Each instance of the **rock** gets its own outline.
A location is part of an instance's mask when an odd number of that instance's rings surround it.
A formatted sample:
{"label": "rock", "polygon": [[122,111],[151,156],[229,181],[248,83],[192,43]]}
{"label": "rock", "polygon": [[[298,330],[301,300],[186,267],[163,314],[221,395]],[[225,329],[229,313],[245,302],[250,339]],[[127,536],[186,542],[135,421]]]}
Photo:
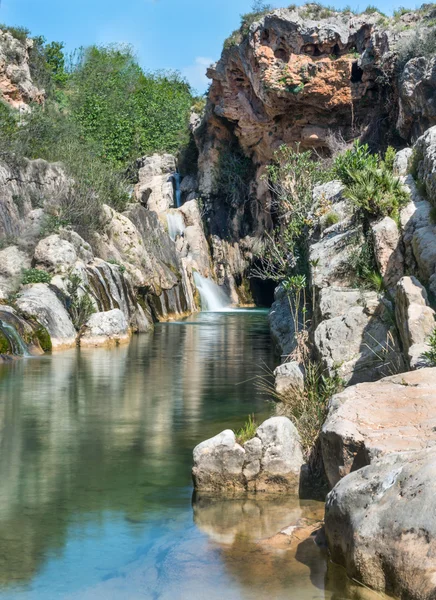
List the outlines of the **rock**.
{"label": "rock", "polygon": [[282,357],[289,356],[296,347],[295,336],[295,328],[288,297],[282,286],[276,288],[274,295],[275,299],[268,316],[272,337],[281,350]]}
{"label": "rock", "polygon": [[404,148],[397,153],[394,160],[393,170],[395,175],[400,176],[407,176],[409,169],[409,163],[412,156],[413,152],[412,148]]}
{"label": "rock", "polygon": [[16,303],[19,310],[27,317],[35,319],[45,327],[51,338],[53,349],[56,350],[73,347],[76,343],[76,332],[67,311],[62,303],[48,285],[44,284],[34,284],[25,288],[18,297]]}
{"label": "rock", "polygon": [[353,273],[350,269],[350,258],[356,253],[363,243],[363,235],[360,227],[353,228],[341,233],[333,233],[325,237],[320,241],[311,245],[309,251],[310,255],[312,283],[318,289],[329,286],[344,287],[350,287]]}
{"label": "rock", "polygon": [[121,345],[130,341],[131,333],[129,329],[128,323],[122,311],[118,309],[114,309],[109,311],[96,313],[89,318],[80,334],[79,343],[81,347],[104,346]]}
{"label": "rock", "polygon": [[278,394],[285,394],[289,391],[299,390],[300,391],[304,389],[304,372],[299,363],[295,361],[291,361],[281,365],[274,370],[275,382],[275,389]]}
{"label": "rock", "polygon": [[194,463],[192,472],[195,490],[207,493],[238,494],[249,491],[279,493],[287,493],[298,490],[301,467],[304,463],[298,431],[287,417],[272,417],[266,421],[257,429],[256,436],[242,446],[236,442],[235,434],[231,430],[227,430],[214,437],[199,444],[193,451]]}
{"label": "rock", "polygon": [[244,489],[243,478],[242,472],[245,458],[245,451],[236,441],[234,432],[230,430],[225,430],[216,436],[201,443],[195,447],[193,452],[194,462],[194,466],[192,472],[195,488],[202,491],[215,492],[227,491],[232,492]]}
{"label": "rock", "polygon": [[0,300],[6,300],[9,295],[17,291],[21,283],[23,269],[28,269],[31,265],[31,261],[27,254],[23,252],[16,246],[10,246],[0,251]]}
{"label": "rock", "polygon": [[45,269],[53,273],[67,273],[75,263],[78,257],[75,248],[72,243],[62,238],[57,234],[53,234],[39,242],[35,249],[34,256],[34,262],[37,267]]}
{"label": "rock", "polygon": [[319,322],[342,316],[353,306],[364,306],[368,303],[373,303],[377,301],[374,292],[370,292],[353,288],[328,287],[320,290],[317,303],[318,317]]}
{"label": "rock", "polygon": [[13,307],[5,305],[0,305],[0,344],[6,340],[9,346],[6,352],[4,348],[0,349],[0,354],[4,354],[9,353],[20,356],[27,354],[38,356],[44,354],[52,349],[50,338],[46,330],[40,324],[35,321],[26,320],[21,316],[17,312]]}
{"label": "rock", "polygon": [[343,192],[345,188],[341,181],[334,180],[329,182],[322,184],[314,186],[313,191],[313,200],[315,205],[320,205],[321,203],[330,204],[334,204],[342,200],[343,196]]}
{"label": "rock", "polygon": [[325,520],[325,531],[332,561],[345,567],[348,575],[365,585],[398,598],[414,600],[434,600],[436,592],[436,564],[434,558],[436,550],[436,524],[434,506],[436,490],[436,448],[414,452],[402,452],[385,456],[341,480],[327,497]]}
{"label": "rock", "polygon": [[157,213],[164,212],[175,205],[173,176],[176,171],[176,161],[174,156],[167,154],[162,155],[154,154],[154,155],[142,158],[139,162],[139,182],[135,189],[135,195],[137,199],[144,207]]}
{"label": "rock", "polygon": [[38,103],[42,103],[45,96],[45,92],[37,87],[32,80],[30,65],[31,60],[29,54],[34,44],[32,39],[19,40],[6,30],[0,32],[0,95],[3,101],[15,108],[20,109],[26,113],[29,109],[28,104],[32,102]]}
{"label": "rock", "polygon": [[420,363],[415,346],[419,347],[418,353],[425,351],[423,347],[429,339],[436,326],[435,317],[435,313],[429,305],[426,290],[415,277],[404,277],[397,283],[396,294],[396,306],[395,310],[396,320],[406,356],[408,356],[409,364],[415,367],[425,363]]}
{"label": "rock", "polygon": [[[404,360],[402,355],[396,330],[392,323],[392,307],[389,302],[379,297],[376,292],[360,292],[360,303],[354,304],[356,297],[355,293],[345,289],[342,296],[340,291],[335,290],[326,297],[326,291],[323,289],[321,307],[333,315],[339,314],[339,306],[343,312],[338,315],[321,322],[316,329],[314,337],[315,347],[318,357],[330,376],[338,376],[348,384],[353,384],[364,381],[374,381],[389,374],[399,372],[404,369]],[[331,308],[327,307],[329,301]],[[347,302],[351,303],[347,308]]]}
{"label": "rock", "polygon": [[404,260],[402,248],[401,234],[394,220],[390,217],[386,217],[371,227],[374,245],[374,251],[376,260],[386,288],[391,289],[395,286],[404,273]]}
{"label": "rock", "polygon": [[[421,182],[425,185],[427,197],[430,199],[436,198],[436,126],[433,126],[424,133],[416,142],[414,146],[414,152],[417,158],[417,176]],[[436,56],[433,60],[435,67],[436,65]],[[436,79],[434,79],[434,83],[436,86]],[[433,69],[436,74],[436,69],[433,68]]]}
{"label": "rock", "polygon": [[399,79],[398,85],[399,97],[399,114],[397,124],[397,128],[403,138],[407,139],[411,137],[415,139],[424,133],[426,129],[436,124],[436,102],[434,98],[436,93],[436,57],[431,57],[427,58],[423,57],[417,57],[411,59],[406,65]]}
{"label": "rock", "polygon": [[90,263],[94,260],[94,255],[90,244],[85,241],[79,234],[72,230],[68,229],[61,229],[59,234],[62,240],[66,241],[73,245],[79,259],[86,263]]}
{"label": "rock", "polygon": [[375,458],[395,452],[417,450],[436,445],[436,368],[428,368],[388,377],[376,383],[362,383],[348,388],[331,399],[328,416],[322,429],[321,438],[322,453],[325,470],[329,482],[332,487],[344,476],[373,462]]}

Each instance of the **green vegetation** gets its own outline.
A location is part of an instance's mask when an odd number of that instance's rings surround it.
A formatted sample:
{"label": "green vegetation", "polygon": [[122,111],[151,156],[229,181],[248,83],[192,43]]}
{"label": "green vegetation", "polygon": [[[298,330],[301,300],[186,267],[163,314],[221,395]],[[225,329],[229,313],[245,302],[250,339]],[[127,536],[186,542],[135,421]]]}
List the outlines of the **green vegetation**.
{"label": "green vegetation", "polygon": [[12,350],[10,343],[8,339],[0,329],[0,355],[5,354],[9,354],[13,351]]}
{"label": "green vegetation", "polygon": [[52,346],[51,338],[46,328],[41,325],[40,324],[34,333],[40,344],[41,348],[44,352],[51,352]]}
{"label": "green vegetation", "polygon": [[76,52],[68,62],[65,58],[62,43],[54,42],[47,44],[43,38],[33,38],[34,44],[30,54],[30,66],[35,83],[46,91],[47,99],[43,106],[35,105],[25,119],[4,103],[0,103],[0,156],[10,163],[18,163],[25,158],[62,162],[67,173],[73,181],[69,189],[59,190],[56,209],[49,213],[59,223],[72,225],[85,238],[102,225],[102,202],[122,211],[130,197],[130,181],[137,157],[156,152],[176,152],[186,146],[189,140],[188,120],[193,98],[188,83],[176,72],[145,73],[140,67],[129,47],[117,45],[102,47],[95,46]]}
{"label": "green vegetation", "polygon": [[0,29],[4,32],[8,32],[16,39],[23,42],[30,36],[30,32],[27,28],[19,26],[8,26],[4,24],[0,24]]}
{"label": "green vegetation", "polygon": [[52,277],[49,273],[44,270],[35,268],[32,268],[23,270],[22,283],[23,285],[41,283],[50,283]]}
{"label": "green vegetation", "polygon": [[362,144],[357,140],[353,145],[353,147],[338,155],[335,159],[331,172],[332,177],[340,180],[345,185],[350,185],[353,181],[354,173],[368,170],[376,168],[378,165],[378,157],[370,152],[367,144]]}
{"label": "green vegetation", "polygon": [[432,334],[428,342],[430,346],[430,350],[424,353],[423,355],[431,364],[431,366],[436,366],[436,329],[435,329]]}
{"label": "green vegetation", "polygon": [[325,228],[327,228],[339,222],[340,218],[338,214],[334,211],[330,211],[325,215],[324,220],[324,224]]}
{"label": "green vegetation", "polygon": [[118,261],[114,259],[108,259],[107,262],[118,267],[121,273],[123,273],[126,271],[126,267],[121,263]]}
{"label": "green vegetation", "polygon": [[412,35],[404,39],[404,40],[400,45],[398,51],[397,70],[401,72],[401,71],[409,60],[416,57],[423,57],[430,58],[436,54],[436,29],[434,25],[428,27],[422,26],[418,26]]}
{"label": "green vegetation", "polygon": [[258,425],[255,420],[254,413],[253,415],[249,415],[247,420],[244,425],[240,429],[235,432],[235,436],[238,443],[242,445],[244,444],[255,436]]}
{"label": "green vegetation", "polygon": [[89,318],[90,316],[96,312],[94,303],[87,287],[83,285],[83,283],[79,275],[75,274],[71,274],[67,283],[67,290],[69,297],[67,308],[71,317],[73,324],[77,331],[79,331]]}
{"label": "green vegetation", "polygon": [[379,272],[374,253],[372,238],[368,236],[363,245],[351,254],[349,263],[351,271],[353,275],[354,283],[355,287],[373,290],[381,293],[384,289],[383,278]]}
{"label": "green vegetation", "polygon": [[305,458],[314,468],[316,461],[320,458],[317,454],[317,444],[320,432],[327,415],[329,401],[332,396],[340,391],[343,383],[337,374],[332,376],[325,373],[319,364],[309,361],[305,365],[305,377],[304,388],[296,387],[288,388],[284,393],[277,393],[269,378],[264,377],[260,379],[259,388],[268,392],[279,405],[277,412],[290,418],[294,423],[300,435]]}
{"label": "green vegetation", "polygon": [[254,168],[253,163],[249,157],[245,156],[242,150],[238,147],[231,147],[220,154],[216,181],[216,188],[218,193],[226,202],[234,207],[239,207],[249,200],[250,194],[250,184],[254,175]]}

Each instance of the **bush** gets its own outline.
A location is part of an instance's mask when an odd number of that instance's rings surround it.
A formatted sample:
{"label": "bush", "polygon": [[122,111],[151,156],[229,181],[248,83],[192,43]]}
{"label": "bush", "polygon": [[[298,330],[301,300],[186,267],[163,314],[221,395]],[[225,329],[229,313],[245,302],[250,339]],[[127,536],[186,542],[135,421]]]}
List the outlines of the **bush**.
{"label": "bush", "polygon": [[430,58],[436,53],[436,28],[434,27],[426,28],[418,26],[412,36],[405,39],[399,46],[398,51],[397,68],[400,72],[411,58],[421,57]]}
{"label": "bush", "polygon": [[352,148],[337,156],[334,161],[331,173],[332,178],[336,178],[342,181],[343,185],[350,185],[353,181],[353,174],[356,172],[361,172],[370,169],[376,168],[378,165],[378,156],[370,153],[369,148],[367,144],[362,145],[359,141],[355,141]]}
{"label": "bush", "polygon": [[78,332],[85,323],[86,323],[90,316],[96,312],[94,304],[89,292],[89,288],[83,285],[81,278],[76,274],[71,274],[67,284],[67,291],[69,295],[69,300],[67,306],[70,315],[74,326]]}
{"label": "bush", "polygon": [[8,26],[4,24],[0,24],[0,30],[8,32],[16,39],[24,43],[29,36],[30,36],[30,32],[27,28],[19,26]]}
{"label": "bush", "polygon": [[44,270],[39,269],[35,268],[28,269],[23,269],[22,282],[23,285],[41,283],[50,283],[52,277],[49,273]]}
{"label": "bush", "polygon": [[351,182],[347,187],[344,194],[365,216],[376,217],[392,216],[397,217],[401,208],[408,202],[409,196],[399,179],[398,179],[382,165],[379,167],[372,167],[365,170],[350,172],[349,177]]}
{"label": "bush", "polygon": [[435,329],[432,334],[428,342],[430,346],[430,350],[424,353],[423,355],[431,364],[431,366],[436,366],[436,329]]}

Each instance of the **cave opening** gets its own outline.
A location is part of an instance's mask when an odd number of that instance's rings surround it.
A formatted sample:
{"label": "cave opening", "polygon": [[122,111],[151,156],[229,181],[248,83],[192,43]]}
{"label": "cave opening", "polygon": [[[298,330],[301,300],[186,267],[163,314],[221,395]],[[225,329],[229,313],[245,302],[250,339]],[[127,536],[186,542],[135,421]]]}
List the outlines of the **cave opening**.
{"label": "cave opening", "polygon": [[358,83],[362,81],[363,71],[358,65],[357,61],[356,61],[352,63],[351,79],[351,83]]}

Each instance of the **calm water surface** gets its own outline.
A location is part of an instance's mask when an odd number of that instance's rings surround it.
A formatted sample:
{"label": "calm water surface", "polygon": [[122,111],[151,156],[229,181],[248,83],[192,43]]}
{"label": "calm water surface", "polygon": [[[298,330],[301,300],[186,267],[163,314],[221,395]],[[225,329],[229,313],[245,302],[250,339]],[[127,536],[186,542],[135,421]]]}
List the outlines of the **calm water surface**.
{"label": "calm water surface", "polygon": [[204,313],[180,322],[158,325],[154,333],[137,336],[127,348],[72,350],[49,357],[19,361],[11,365],[0,365],[0,600],[182,600],[345,599],[372,600],[375,596],[349,583],[340,571],[331,566],[310,539],[291,551],[258,543],[304,516],[310,522],[320,514],[320,504],[289,499],[271,502],[264,498],[224,501],[196,498],[193,503],[190,473],[193,446],[227,427],[239,427],[250,412],[266,418],[272,409],[256,390],[253,380],[262,365],[273,369],[275,362],[265,312],[259,311]]}

